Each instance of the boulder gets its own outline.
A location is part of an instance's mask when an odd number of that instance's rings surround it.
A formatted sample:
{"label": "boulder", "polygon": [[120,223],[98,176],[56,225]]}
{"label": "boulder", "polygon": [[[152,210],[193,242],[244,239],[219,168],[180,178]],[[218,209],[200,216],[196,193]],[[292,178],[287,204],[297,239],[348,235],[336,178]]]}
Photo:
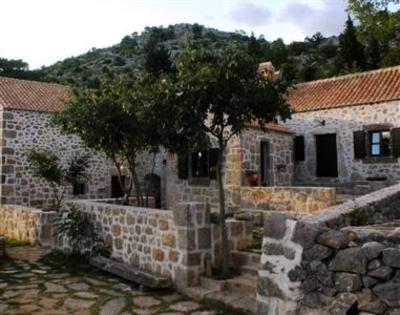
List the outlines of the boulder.
{"label": "boulder", "polygon": [[369,260],[371,260],[377,258],[382,252],[385,248],[386,247],[382,244],[374,241],[370,242],[368,242],[363,245],[362,248],[363,249],[365,254]]}
{"label": "boulder", "polygon": [[392,282],[388,282],[381,284],[377,285],[372,289],[375,294],[386,304],[390,307],[400,308],[400,283],[391,281]]}
{"label": "boulder", "polygon": [[355,294],[349,293],[342,293],[337,295],[334,301],[329,305],[327,309],[329,313],[329,314],[333,315],[356,314],[357,306],[357,297]]}
{"label": "boulder", "polygon": [[349,249],[340,250],[330,263],[329,268],[330,270],[335,271],[351,272],[352,273],[365,274],[367,271],[367,265],[368,261],[362,249],[360,248],[347,248]]}
{"label": "boulder", "polygon": [[349,237],[343,233],[339,231],[335,230],[330,230],[328,231],[323,233],[317,238],[318,243],[335,249],[341,249],[346,247],[349,242]]}
{"label": "boulder", "polygon": [[307,261],[312,261],[317,260],[319,261],[325,259],[329,257],[333,254],[333,250],[325,246],[318,244],[313,245],[310,249],[304,250],[303,255],[303,259]]}
{"label": "boulder", "polygon": [[371,261],[368,264],[368,270],[373,270],[378,268],[382,266],[382,264],[381,260],[377,259],[375,259]]}
{"label": "boulder", "polygon": [[369,276],[385,281],[389,280],[391,278],[393,271],[394,270],[390,267],[386,266],[382,266],[378,268],[370,271],[368,272],[368,276]]}
{"label": "boulder", "polygon": [[394,248],[385,248],[387,249],[383,250],[383,263],[388,266],[398,268],[400,268],[400,249]]}
{"label": "boulder", "polygon": [[367,276],[363,276],[362,278],[362,282],[365,288],[370,288],[374,286],[378,283],[379,283],[379,280],[378,279]]}
{"label": "boulder", "polygon": [[350,292],[359,291],[362,287],[362,283],[360,275],[351,273],[336,273],[335,276],[335,288],[340,292]]}
{"label": "boulder", "polygon": [[358,295],[358,304],[357,306],[359,311],[363,311],[368,313],[377,314],[384,314],[386,307],[384,304],[375,297],[370,289],[364,289],[360,295]]}

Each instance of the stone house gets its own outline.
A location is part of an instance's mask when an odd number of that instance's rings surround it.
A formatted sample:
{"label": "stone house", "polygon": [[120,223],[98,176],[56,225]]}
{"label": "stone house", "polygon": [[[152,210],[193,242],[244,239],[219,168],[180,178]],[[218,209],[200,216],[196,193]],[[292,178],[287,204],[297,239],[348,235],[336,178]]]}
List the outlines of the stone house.
{"label": "stone house", "polygon": [[[51,124],[51,116],[62,109],[69,93],[65,86],[54,84],[0,77],[0,111],[2,147],[1,154],[1,174],[2,182],[0,187],[1,203],[6,204],[16,204],[30,206],[38,206],[51,199],[51,190],[45,182],[33,177],[24,154],[29,147],[54,151],[64,162],[77,154],[87,151],[76,136],[63,134]],[[288,186],[292,184],[293,165],[292,152],[293,134],[287,127],[270,123],[264,132],[259,129],[252,127],[231,142],[227,149],[225,174],[224,179],[227,189],[228,205],[237,207],[240,202],[239,194],[241,186],[248,186],[247,174],[252,173],[253,185],[274,186]],[[151,180],[153,189],[150,193],[156,197],[157,207],[168,208],[175,207],[180,201],[208,201],[215,207],[218,201],[215,176],[216,150],[212,149],[205,151],[187,154],[183,160],[162,150],[154,157],[144,152],[138,160],[139,177],[143,183]],[[120,196],[119,184],[112,163],[100,154],[91,151],[90,181],[77,187],[71,187],[67,193],[66,198],[106,198]]]}
{"label": "stone house", "polygon": [[86,150],[75,135],[62,135],[59,130],[51,125],[50,120],[53,113],[61,110],[65,100],[68,96],[68,89],[61,85],[0,77],[0,105],[1,171],[0,195],[2,204],[16,204],[30,206],[40,206],[51,199],[52,193],[50,188],[44,181],[33,177],[24,153],[30,148],[51,150],[59,156],[61,161],[65,161],[82,152],[89,152],[91,156],[90,163],[91,167],[89,171],[91,176],[90,181],[69,189],[66,198],[98,198],[109,197],[111,181],[111,164],[100,154]]}
{"label": "stone house", "polygon": [[397,182],[400,178],[400,66],[352,74],[300,84],[289,93],[289,102],[295,111],[291,119],[284,124],[296,133],[295,142],[295,161],[294,165],[296,185],[327,186],[337,186],[340,192],[361,193]]}
{"label": "stone house", "polygon": [[[226,190],[226,203],[229,208],[237,208],[243,206],[244,187],[255,186],[291,186],[293,181],[293,133],[287,127],[272,123],[267,125],[265,132],[257,127],[250,127],[239,136],[229,142],[224,159],[223,178]],[[166,201],[169,208],[173,207],[181,202],[195,201],[209,203],[211,207],[218,208],[218,193],[215,170],[218,154],[218,149],[212,147],[211,149],[199,152],[191,152],[177,156],[167,155],[164,177],[166,182]]]}

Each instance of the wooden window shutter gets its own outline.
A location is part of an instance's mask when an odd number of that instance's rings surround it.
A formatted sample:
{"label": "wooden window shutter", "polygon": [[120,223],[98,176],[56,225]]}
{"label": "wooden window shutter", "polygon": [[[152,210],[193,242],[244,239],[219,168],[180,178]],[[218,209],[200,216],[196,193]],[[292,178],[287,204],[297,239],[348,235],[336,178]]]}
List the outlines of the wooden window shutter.
{"label": "wooden window shutter", "polygon": [[393,128],[391,131],[392,149],[392,153],[393,157],[397,158],[400,157],[400,128]]}
{"label": "wooden window shutter", "polygon": [[189,168],[188,153],[187,151],[183,151],[178,153],[178,175],[179,179],[188,179]]}
{"label": "wooden window shutter", "polygon": [[294,149],[295,161],[304,161],[305,159],[305,140],[304,136],[296,136],[294,139]]}
{"label": "wooden window shutter", "polygon": [[363,131],[356,131],[353,133],[354,151],[354,158],[357,159],[364,159],[366,156],[366,143],[365,132]]}
{"label": "wooden window shutter", "polygon": [[212,179],[216,179],[217,177],[217,169],[218,161],[219,149],[217,148],[211,148],[209,151],[209,178]]}

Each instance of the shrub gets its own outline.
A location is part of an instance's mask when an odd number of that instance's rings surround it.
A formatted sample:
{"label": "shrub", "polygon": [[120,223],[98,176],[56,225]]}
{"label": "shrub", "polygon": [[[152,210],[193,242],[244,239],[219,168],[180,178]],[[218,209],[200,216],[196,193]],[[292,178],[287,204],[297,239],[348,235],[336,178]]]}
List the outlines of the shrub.
{"label": "shrub", "polygon": [[109,256],[109,250],[99,236],[99,234],[88,213],[80,211],[80,209],[73,205],[68,209],[59,212],[56,222],[56,230],[59,237],[66,237],[68,240],[73,254],[81,254],[91,256],[98,255]]}

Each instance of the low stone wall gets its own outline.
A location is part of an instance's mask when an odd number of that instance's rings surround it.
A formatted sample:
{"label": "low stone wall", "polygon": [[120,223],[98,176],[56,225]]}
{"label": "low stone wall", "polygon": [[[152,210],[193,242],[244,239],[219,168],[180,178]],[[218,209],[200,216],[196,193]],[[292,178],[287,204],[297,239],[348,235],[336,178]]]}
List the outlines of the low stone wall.
{"label": "low stone wall", "polygon": [[318,212],[335,204],[336,198],[335,188],[323,187],[246,187],[244,186],[240,188],[240,208],[243,210],[274,210],[298,213],[307,213]]}
{"label": "low stone wall", "polygon": [[[284,213],[273,213],[264,220],[265,228],[261,258],[262,268],[259,273],[257,300],[259,314],[273,315],[284,314],[355,314],[362,311],[373,314],[397,314],[400,310],[400,230],[395,228],[398,224],[392,221],[400,218],[400,185],[395,185],[328,209],[318,214],[305,217],[298,221],[291,219]],[[382,222],[392,222],[389,227],[387,224],[382,227]],[[380,227],[366,225],[380,223]],[[348,227],[353,224],[359,227]]]}
{"label": "low stone wall", "polygon": [[[204,203],[181,203],[173,210],[164,210],[118,205],[89,200],[68,201],[68,205],[74,205],[83,212],[89,213],[106,244],[110,246],[112,258],[130,265],[171,278],[176,288],[181,289],[199,284],[200,278],[212,264],[218,262],[218,255],[220,255],[220,240],[218,227],[210,222],[210,212]],[[251,229],[246,228],[247,222],[230,219],[227,223],[230,245],[234,250],[244,246],[248,246],[251,242]],[[60,249],[69,250],[68,242],[59,243]]]}
{"label": "low stone wall", "polygon": [[34,244],[38,244],[47,247],[54,247],[55,243],[54,235],[53,222],[57,212],[51,211],[43,211],[39,209],[31,208],[15,205],[0,205],[0,234],[4,235],[5,237]]}

